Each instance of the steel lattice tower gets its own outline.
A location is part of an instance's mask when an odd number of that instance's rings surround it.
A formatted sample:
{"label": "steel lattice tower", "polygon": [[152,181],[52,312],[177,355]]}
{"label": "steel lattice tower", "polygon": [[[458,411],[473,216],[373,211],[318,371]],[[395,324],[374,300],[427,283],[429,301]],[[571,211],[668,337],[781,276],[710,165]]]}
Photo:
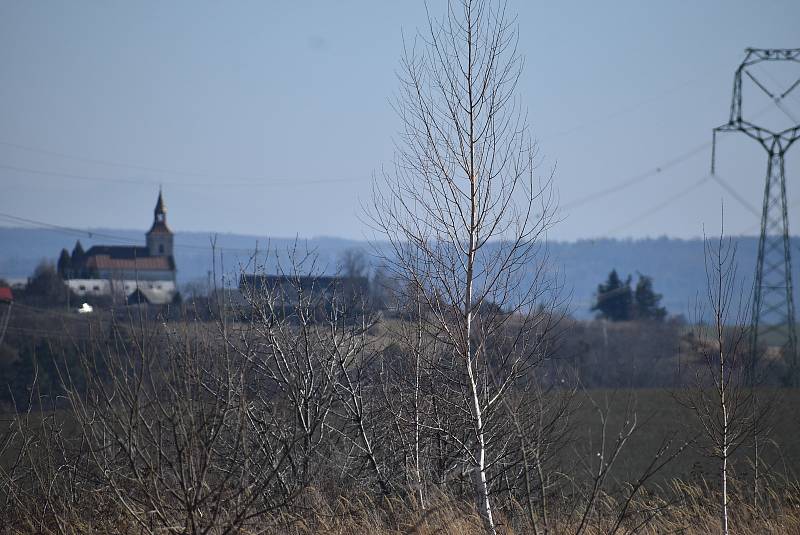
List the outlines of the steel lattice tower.
{"label": "steel lattice tower", "polygon": [[[787,115],[792,116],[781,105],[781,101],[800,85],[800,78],[781,94],[771,93],[747,68],[760,62],[779,61],[800,63],[800,49],[747,49],[745,58],[735,72],[730,118],[727,124],[714,129],[714,140],[717,132],[742,132],[759,143],[767,151],[768,159],[752,305],[751,363],[750,378],[754,381],[756,361],[760,342],[779,347],[790,368],[790,380],[793,385],[798,385],[797,341],[792,279],[792,271],[785,174],[785,155],[790,146],[800,137],[800,123],[778,132],[774,132],[742,118],[742,76],[747,76],[779,106]],[[712,175],[714,172],[714,157],[712,152]]]}

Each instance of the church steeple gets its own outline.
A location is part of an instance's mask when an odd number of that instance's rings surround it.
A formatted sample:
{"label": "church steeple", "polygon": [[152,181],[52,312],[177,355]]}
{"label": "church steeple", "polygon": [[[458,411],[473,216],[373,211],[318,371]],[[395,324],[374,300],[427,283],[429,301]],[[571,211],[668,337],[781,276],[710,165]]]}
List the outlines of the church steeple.
{"label": "church steeple", "polygon": [[154,211],[154,223],[162,223],[166,224],[166,208],[163,199],[162,191],[160,187],[158,197],[156,205]]}
{"label": "church steeple", "polygon": [[147,234],[147,245],[151,256],[173,256],[173,234],[167,225],[166,218],[166,208],[161,189],[159,189],[159,193],[156,205],[154,211],[154,220],[151,228]]}

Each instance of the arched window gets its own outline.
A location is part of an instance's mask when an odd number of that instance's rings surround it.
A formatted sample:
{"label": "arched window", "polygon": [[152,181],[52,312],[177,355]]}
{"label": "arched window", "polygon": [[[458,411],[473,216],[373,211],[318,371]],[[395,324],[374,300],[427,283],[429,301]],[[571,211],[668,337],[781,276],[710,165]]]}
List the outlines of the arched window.
{"label": "arched window", "polygon": [[163,244],[159,244],[158,251],[159,249],[159,254],[163,254],[164,252],[164,246]]}

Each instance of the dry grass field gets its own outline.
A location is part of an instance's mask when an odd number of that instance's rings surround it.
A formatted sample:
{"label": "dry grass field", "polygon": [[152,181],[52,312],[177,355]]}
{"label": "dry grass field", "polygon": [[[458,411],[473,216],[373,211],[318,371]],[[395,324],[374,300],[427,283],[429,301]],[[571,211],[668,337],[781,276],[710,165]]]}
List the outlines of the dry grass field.
{"label": "dry grass field", "polygon": [[[598,499],[584,533],[699,534],[720,533],[718,471],[716,461],[702,454],[698,444],[688,446],[685,451],[653,478],[646,490],[635,498],[639,513],[618,524],[620,494],[615,491],[630,484],[651,460],[653,453],[666,437],[673,437],[676,443],[698,436],[698,430],[685,410],[673,401],[675,393],[662,390],[633,390],[624,391],[589,391],[578,394],[573,433],[556,464],[580,473],[577,460],[587,458],[603,438],[597,409],[609,414],[605,434],[614,436],[614,429],[623,424],[624,406],[632,402],[640,431],[633,435],[612,473],[613,485]],[[339,534],[363,533],[386,534],[481,534],[485,530],[472,503],[461,497],[433,492],[423,508],[412,496],[377,497],[354,489],[308,489],[301,495],[292,511],[259,515],[240,533]],[[800,430],[800,417],[794,409],[800,399],[800,391],[776,390],[763,392],[778,398],[770,436],[765,436],[761,456],[766,469],[757,499],[752,490],[752,448],[743,448],[733,462],[733,487],[730,504],[732,533],[747,535],[800,533],[800,492],[795,471],[800,450],[795,438]],[[112,496],[96,491],[79,497],[78,505],[69,511],[68,523],[48,532],[39,521],[56,514],[44,504],[31,504],[31,508],[5,508],[14,518],[4,518],[2,533],[145,533],[141,527],[131,523]],[[580,515],[560,504],[557,497],[552,497],[546,528],[542,517],[531,520],[522,504],[511,502],[498,512],[498,532],[509,534],[546,533],[575,533]],[[6,467],[13,460],[6,451],[3,461]],[[68,432],[74,427],[68,424],[62,428]],[[60,421],[64,415],[51,415]]]}
{"label": "dry grass field", "polygon": [[[442,496],[435,498],[423,509],[410,500],[397,498],[385,499],[378,502],[368,497],[343,496],[334,501],[310,502],[307,509],[292,514],[266,515],[252,520],[248,528],[237,531],[238,535],[273,534],[312,535],[339,535],[362,534],[389,535],[413,534],[426,535],[478,535],[486,533],[480,517],[470,503]],[[671,491],[679,497],[669,502],[659,497],[649,497],[646,504],[653,509],[653,517],[618,524],[614,510],[619,504],[608,498],[601,500],[592,520],[582,533],[593,535],[615,533],[705,535],[722,532],[718,509],[718,496],[706,488],[675,482]],[[744,535],[788,535],[800,533],[800,489],[794,487],[781,495],[771,492],[765,495],[759,506],[734,500],[731,505],[730,528],[732,533]],[[78,534],[138,534],[155,532],[131,523],[121,512],[107,507],[84,507],[83,516],[62,519],[61,529],[42,529],[39,518],[4,518],[0,532],[17,535],[61,533]],[[577,518],[564,511],[550,517],[546,526],[538,519],[535,525],[520,510],[498,512],[498,533],[512,535],[539,533],[564,534],[576,533]],[[173,533],[187,533],[180,527],[176,526]],[[219,530],[212,530],[208,533],[224,533]]]}
{"label": "dry grass field", "polygon": [[[675,443],[697,439],[700,443],[688,448],[657,475],[656,480],[659,484],[677,480],[692,484],[713,485],[718,476],[718,462],[699,451],[703,438],[702,431],[693,415],[675,400],[682,395],[682,390],[652,389],[632,389],[628,390],[596,390],[580,393],[578,397],[579,409],[575,415],[577,432],[573,452],[585,452],[598,442],[601,432],[597,407],[609,411],[608,429],[619,429],[624,417],[623,407],[631,400],[640,430],[631,437],[624,461],[616,466],[615,477],[622,482],[629,481],[644,468],[652,453],[665,438],[674,436]],[[778,482],[796,481],[800,467],[800,414],[796,409],[800,404],[800,391],[789,389],[762,389],[761,398],[775,404],[770,413],[767,429],[759,441],[762,466],[769,468],[769,475]],[[733,462],[733,469],[738,479],[746,480],[752,476],[753,444],[746,440]]]}

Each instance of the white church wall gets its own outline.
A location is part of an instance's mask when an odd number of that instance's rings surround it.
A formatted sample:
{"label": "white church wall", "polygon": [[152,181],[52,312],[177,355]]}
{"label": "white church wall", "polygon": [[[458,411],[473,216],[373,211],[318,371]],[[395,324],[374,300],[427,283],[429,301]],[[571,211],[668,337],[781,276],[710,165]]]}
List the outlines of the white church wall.
{"label": "white church wall", "polygon": [[114,295],[128,297],[139,289],[155,304],[162,304],[171,302],[177,292],[177,288],[175,282],[171,280],[120,280],[98,279],[70,279],[65,281],[68,287],[78,296],[99,296]]}

